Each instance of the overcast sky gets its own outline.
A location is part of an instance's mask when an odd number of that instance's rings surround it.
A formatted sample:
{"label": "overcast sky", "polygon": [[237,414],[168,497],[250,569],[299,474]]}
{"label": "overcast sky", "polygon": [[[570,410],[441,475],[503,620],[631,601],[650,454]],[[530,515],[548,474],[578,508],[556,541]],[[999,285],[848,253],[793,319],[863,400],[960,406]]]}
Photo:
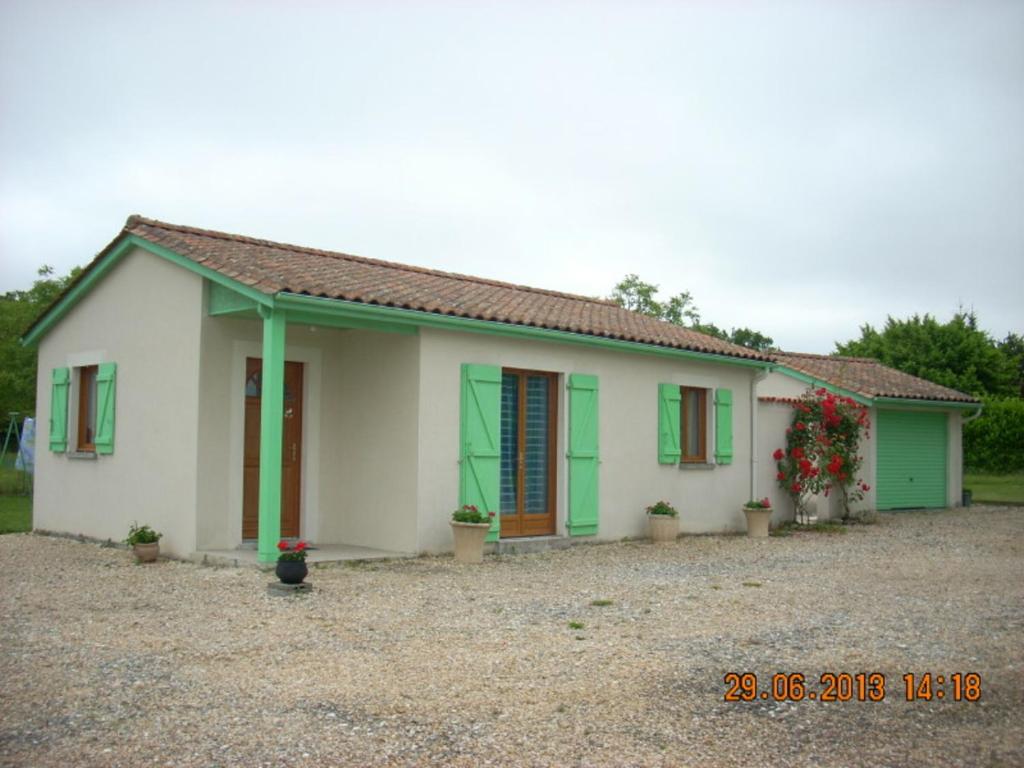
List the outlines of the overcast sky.
{"label": "overcast sky", "polygon": [[628,271],[661,286],[664,294],[690,290],[706,322],[759,329],[786,349],[829,352],[835,341],[857,337],[860,324],[925,312],[947,319],[960,303],[977,310],[982,326],[999,337],[1024,330],[1024,2],[677,3],[175,2],[4,2],[0,2],[0,292],[29,286],[39,265],[49,263],[62,273],[93,258],[132,214],[591,295],[604,295]]}

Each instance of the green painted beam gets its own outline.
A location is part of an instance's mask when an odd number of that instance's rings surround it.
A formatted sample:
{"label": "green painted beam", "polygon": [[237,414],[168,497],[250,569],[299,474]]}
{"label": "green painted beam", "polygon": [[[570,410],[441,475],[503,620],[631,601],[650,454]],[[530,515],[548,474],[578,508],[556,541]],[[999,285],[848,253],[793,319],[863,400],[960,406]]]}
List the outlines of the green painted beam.
{"label": "green painted beam", "polygon": [[316,311],[288,309],[288,323],[295,325],[315,325],[343,329],[359,329],[379,331],[407,335],[415,335],[419,332],[417,327],[403,324],[398,324],[375,320],[335,316],[328,311],[320,310]]}
{"label": "green painted beam", "polygon": [[256,313],[257,308],[262,305],[251,298],[233,289],[211,281],[209,285],[208,298],[208,312],[209,316],[237,315],[243,313]]}
{"label": "green painted beam", "polygon": [[930,400],[925,400],[909,398],[879,397],[874,399],[874,404],[881,408],[892,409],[910,409],[914,408],[931,409],[950,409],[981,410],[982,406],[980,402],[969,403],[965,402]]}
{"label": "green painted beam", "polygon": [[287,293],[280,293],[275,296],[276,305],[293,309],[314,307],[340,318],[367,319],[412,327],[430,327],[444,330],[463,331],[504,336],[583,345],[628,352],[768,369],[772,369],[775,363],[745,359],[593,336],[589,335],[500,322],[458,317],[427,312]]}
{"label": "green painted beam", "polygon": [[280,539],[282,499],[282,455],[285,357],[286,337],[286,315],[282,309],[263,309],[260,313],[263,319],[262,387],[260,421],[260,463],[258,516],[259,520],[258,541],[258,560],[265,563],[274,562],[278,554],[276,546]]}
{"label": "green painted beam", "polygon": [[132,234],[124,234],[111,245],[105,255],[90,265],[77,282],[28,329],[21,339],[22,346],[34,345],[47,333],[133,248],[137,247],[171,262],[219,285],[238,293],[263,306],[273,306],[273,297],[236,281],[163,247]]}
{"label": "green painted beam", "polygon": [[808,375],[784,365],[778,364],[774,369],[781,373],[790,377],[806,383],[813,388],[819,388],[823,387],[827,390],[845,397],[849,397],[855,401],[863,405],[869,406],[873,404],[873,399],[856,392],[840,387],[835,386],[821,379]]}

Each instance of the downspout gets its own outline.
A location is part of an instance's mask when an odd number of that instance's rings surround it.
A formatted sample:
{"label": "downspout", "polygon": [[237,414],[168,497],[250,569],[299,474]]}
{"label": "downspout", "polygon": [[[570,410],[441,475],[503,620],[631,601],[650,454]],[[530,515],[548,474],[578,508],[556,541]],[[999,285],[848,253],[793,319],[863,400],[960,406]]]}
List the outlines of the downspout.
{"label": "downspout", "polygon": [[961,426],[971,422],[978,418],[982,414],[983,408],[982,406],[979,406],[977,410],[972,414],[966,418],[962,418],[961,422]]}
{"label": "downspout", "polygon": [[749,499],[758,499],[757,489],[758,449],[758,431],[757,427],[758,415],[757,384],[765,379],[772,367],[766,367],[758,371],[752,378],[750,390],[750,430],[751,440],[750,463],[750,490]]}

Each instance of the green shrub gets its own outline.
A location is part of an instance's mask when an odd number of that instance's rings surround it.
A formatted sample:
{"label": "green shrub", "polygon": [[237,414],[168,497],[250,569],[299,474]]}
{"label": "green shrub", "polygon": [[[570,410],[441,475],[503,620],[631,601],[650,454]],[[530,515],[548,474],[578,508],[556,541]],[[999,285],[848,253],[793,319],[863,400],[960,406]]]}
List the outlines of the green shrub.
{"label": "green shrub", "polygon": [[965,467],[971,470],[994,473],[1006,473],[1024,470],[1024,398],[984,398],[982,416],[964,426],[963,441]]}

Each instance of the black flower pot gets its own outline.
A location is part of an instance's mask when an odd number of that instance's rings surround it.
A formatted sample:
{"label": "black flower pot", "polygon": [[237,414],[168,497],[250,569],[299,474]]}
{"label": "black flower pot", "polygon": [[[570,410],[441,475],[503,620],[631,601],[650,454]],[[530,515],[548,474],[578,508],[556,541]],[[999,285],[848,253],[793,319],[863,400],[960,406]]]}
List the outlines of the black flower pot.
{"label": "black flower pot", "polygon": [[278,561],[275,572],[280,581],[285,584],[300,584],[308,574],[308,569],[305,561]]}

